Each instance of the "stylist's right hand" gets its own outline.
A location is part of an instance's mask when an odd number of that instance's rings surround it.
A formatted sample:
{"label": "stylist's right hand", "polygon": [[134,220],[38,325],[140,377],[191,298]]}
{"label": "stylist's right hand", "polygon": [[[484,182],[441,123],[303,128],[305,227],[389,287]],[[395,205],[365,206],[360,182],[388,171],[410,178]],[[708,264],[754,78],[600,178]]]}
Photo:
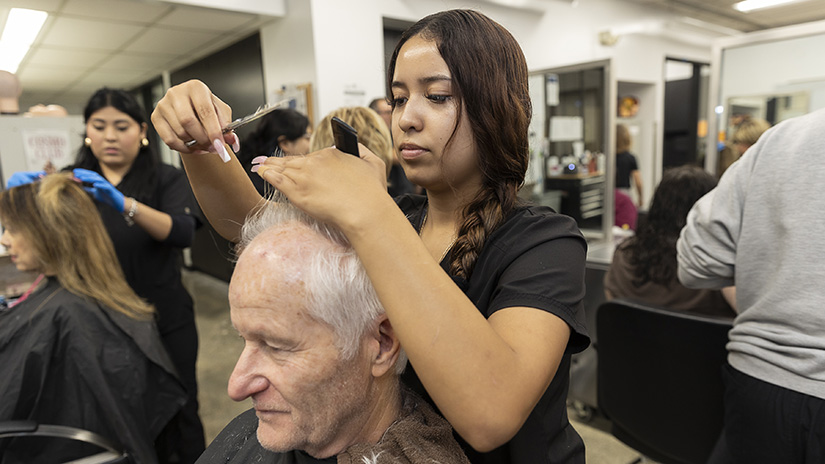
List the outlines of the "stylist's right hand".
{"label": "stylist's right hand", "polygon": [[75,168],[72,172],[76,179],[87,184],[84,189],[93,195],[96,200],[113,207],[120,213],[124,212],[124,205],[125,201],[123,193],[118,190],[107,180],[97,172],[80,168]]}
{"label": "stylist's right hand", "polygon": [[[184,153],[222,153],[225,149],[224,142],[231,144],[236,153],[239,149],[239,140],[234,133],[222,134],[222,128],[231,121],[231,108],[212,93],[202,81],[190,80],[169,89],[157,105],[151,116],[152,123],[162,140],[172,149]],[[187,147],[186,143],[195,140],[193,145]]]}

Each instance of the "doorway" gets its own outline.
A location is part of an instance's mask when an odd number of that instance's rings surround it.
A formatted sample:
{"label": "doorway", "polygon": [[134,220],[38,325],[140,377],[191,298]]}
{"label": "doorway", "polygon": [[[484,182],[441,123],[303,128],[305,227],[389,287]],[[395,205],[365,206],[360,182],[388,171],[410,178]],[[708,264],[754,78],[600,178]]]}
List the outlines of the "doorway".
{"label": "doorway", "polygon": [[663,155],[662,169],[689,164],[704,166],[704,161],[707,151],[706,143],[707,123],[705,119],[709,78],[709,64],[673,58],[665,58],[665,81]]}

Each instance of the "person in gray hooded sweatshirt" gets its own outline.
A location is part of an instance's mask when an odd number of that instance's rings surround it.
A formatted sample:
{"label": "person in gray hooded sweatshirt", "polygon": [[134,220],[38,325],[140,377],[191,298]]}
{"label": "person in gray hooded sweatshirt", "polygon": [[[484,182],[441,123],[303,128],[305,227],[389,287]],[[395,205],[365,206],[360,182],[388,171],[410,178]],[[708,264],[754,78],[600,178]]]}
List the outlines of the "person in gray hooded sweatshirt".
{"label": "person in gray hooded sweatshirt", "polygon": [[729,335],[728,364],[723,373],[726,382],[724,431],[713,457],[724,457],[726,462],[825,463],[825,284],[825,191],[821,187],[825,173],[825,109],[778,124],[766,132],[722,177],[717,187],[698,201],[692,209],[677,245],[680,281],[688,287],[717,288],[736,285],[737,315]]}

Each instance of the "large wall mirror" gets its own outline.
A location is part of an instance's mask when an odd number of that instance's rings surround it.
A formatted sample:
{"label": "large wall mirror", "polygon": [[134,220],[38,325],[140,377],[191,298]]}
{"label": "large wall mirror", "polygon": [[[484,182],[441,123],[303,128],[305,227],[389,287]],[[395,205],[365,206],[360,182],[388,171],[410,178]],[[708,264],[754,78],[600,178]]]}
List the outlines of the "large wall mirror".
{"label": "large wall mirror", "polygon": [[[776,93],[764,95],[744,96],[735,96],[727,98],[725,107],[729,116],[744,116],[763,119],[769,122],[773,125],[781,121],[808,113],[810,108],[809,95],[806,91],[789,93]],[[732,129],[729,117],[727,121],[719,121],[723,124],[727,124],[728,134]]]}
{"label": "large wall mirror", "polygon": [[[716,129],[708,131],[708,146],[720,145],[731,136],[733,127],[742,116],[758,117],[772,124],[825,107],[825,61],[821,57],[821,52],[825,47],[825,20],[759,32],[719,40],[714,44],[711,87],[708,116],[709,127]],[[711,171],[715,170],[717,153],[711,150],[705,167]]]}
{"label": "large wall mirror", "polygon": [[613,223],[613,195],[607,195],[613,188],[614,135],[611,129],[615,123],[615,86],[610,83],[610,61],[596,62],[532,72],[530,78],[530,89],[533,107],[533,117],[530,128],[531,160],[526,183],[521,194],[536,203],[550,206],[558,212],[573,217],[588,238],[599,239],[608,237]]}

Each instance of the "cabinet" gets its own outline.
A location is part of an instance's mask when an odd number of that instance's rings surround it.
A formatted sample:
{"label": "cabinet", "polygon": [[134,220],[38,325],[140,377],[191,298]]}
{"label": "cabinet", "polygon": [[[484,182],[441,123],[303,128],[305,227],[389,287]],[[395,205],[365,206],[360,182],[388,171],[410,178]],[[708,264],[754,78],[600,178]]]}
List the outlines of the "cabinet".
{"label": "cabinet", "polygon": [[567,174],[545,178],[545,190],[557,190],[562,192],[560,213],[573,217],[578,223],[580,228],[588,228],[597,229],[601,226],[604,213],[605,204],[604,197],[606,175],[602,172],[586,174]]}

